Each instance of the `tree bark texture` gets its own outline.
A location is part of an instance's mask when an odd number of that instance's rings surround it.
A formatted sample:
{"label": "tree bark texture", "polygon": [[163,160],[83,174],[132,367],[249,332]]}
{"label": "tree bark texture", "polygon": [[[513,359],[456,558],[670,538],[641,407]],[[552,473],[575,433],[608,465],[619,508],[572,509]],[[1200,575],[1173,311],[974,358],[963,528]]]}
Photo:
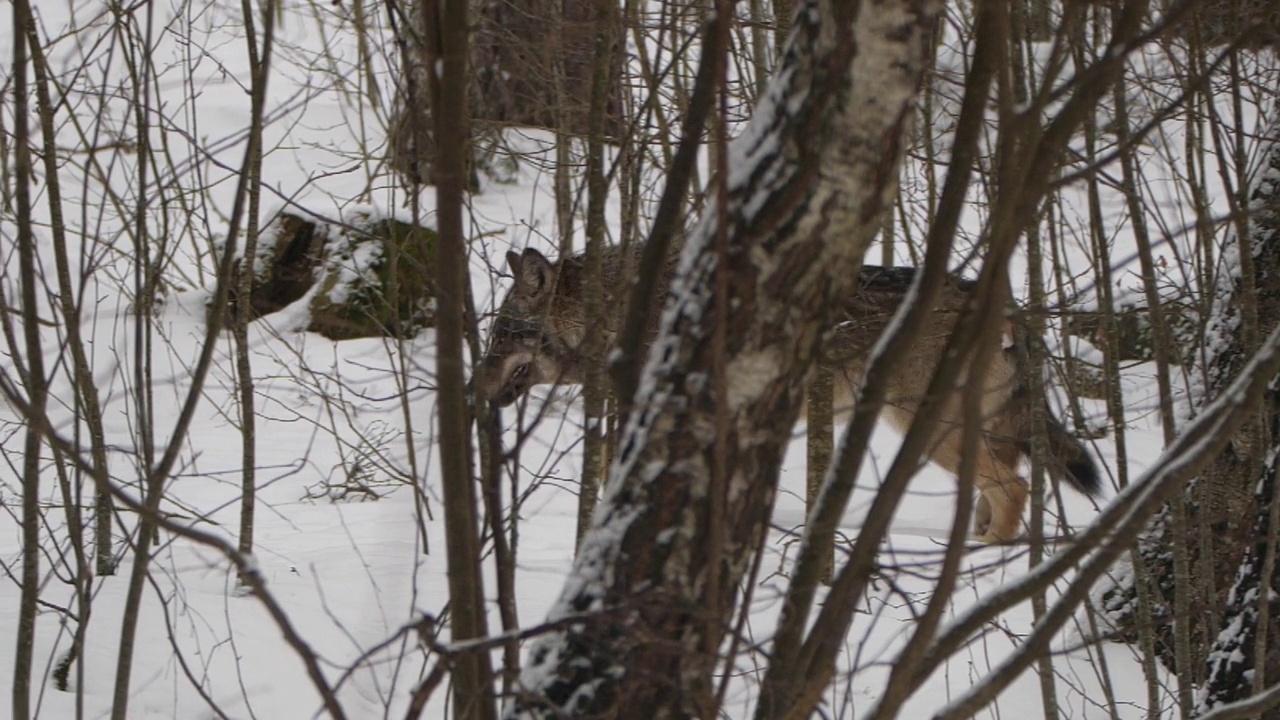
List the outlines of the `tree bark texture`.
{"label": "tree bark texture", "polygon": [[[598,16],[596,0],[494,0],[483,4],[479,14],[471,60],[475,75],[474,117],[478,120],[561,129],[573,135],[587,135],[592,131],[591,104],[596,75],[603,70],[606,78],[605,135],[616,138],[622,134],[620,95],[620,63],[608,62],[601,66],[597,58]],[[563,73],[563,95],[556,104],[549,100],[557,97],[557,73]],[[620,14],[614,11],[608,21],[618,23]],[[613,27],[608,35],[620,37],[619,27]]]}
{"label": "tree bark texture", "polygon": [[[1274,527],[1272,505],[1277,440],[1280,436],[1280,391],[1273,380],[1257,417],[1242,426],[1212,463],[1176,500],[1185,512],[1187,527],[1209,526],[1208,544],[1202,543],[1201,533],[1177,533],[1173,522],[1174,506],[1166,506],[1153,520],[1142,539],[1138,552],[1155,587],[1152,612],[1157,628],[1157,651],[1162,661],[1178,674],[1182,682],[1202,686],[1196,702],[1201,711],[1251,695],[1258,627],[1266,629],[1263,670],[1270,683],[1280,678],[1280,638],[1272,620],[1276,606],[1265,612],[1258,595],[1262,586],[1280,587],[1267,553],[1273,553],[1278,529]],[[1202,366],[1193,369],[1192,377],[1202,383],[1197,403],[1202,408],[1216,399],[1244,368],[1259,341],[1247,342],[1240,316],[1246,284],[1241,274],[1251,271],[1257,326],[1252,338],[1266,337],[1280,324],[1280,124],[1272,123],[1273,143],[1250,196],[1250,236],[1244,244],[1232,238],[1227,242],[1207,328],[1209,351]],[[1121,637],[1137,637],[1137,573],[1122,573],[1123,580],[1102,593],[1102,606]],[[1217,593],[1199,592],[1189,598],[1190,612],[1179,618],[1172,608],[1177,578],[1174,567],[1175,543],[1182,543],[1190,562],[1190,588],[1222,588]],[[1185,622],[1191,638],[1194,667],[1178,667],[1173,652],[1175,629],[1178,622]],[[1240,247],[1245,247],[1252,262],[1240,262]]]}
{"label": "tree bark texture", "polygon": [[[592,74],[586,160],[587,210],[585,229],[585,268],[584,311],[589,323],[604,317],[606,312],[602,265],[607,230],[605,208],[610,185],[606,169],[605,134],[606,106],[610,93],[610,70],[615,50],[616,0],[596,0],[595,19],[596,34],[594,70]],[[577,540],[585,537],[600,489],[601,479],[607,460],[604,426],[607,380],[604,370],[606,349],[604,333],[588,333],[584,344],[585,366],[583,390],[584,410],[587,420],[585,431],[583,469],[580,486]]]}
{"label": "tree bark texture", "polygon": [[[844,297],[896,191],[903,136],[909,122],[939,4],[922,0],[885,1],[809,0],[800,8],[791,42],[750,124],[731,146],[726,208],[712,207],[686,243],[666,305],[660,335],[652,347],[602,503],[551,620],[581,616],[583,621],[541,638],[533,648],[508,717],[707,717],[715,658],[700,649],[719,647],[736,603],[734,592],[708,593],[709,588],[736,588],[767,529],[782,459],[830,313]],[[718,350],[728,357],[724,496],[713,499],[724,521],[722,546],[710,547],[716,406],[711,371]],[[714,347],[717,217],[724,214],[728,239],[725,346]]]}
{"label": "tree bark texture", "polygon": [[[1228,588],[1218,633],[1209,651],[1205,681],[1197,703],[1197,714],[1245,698],[1280,679],[1280,578],[1275,557],[1280,530],[1274,498],[1280,440],[1280,386],[1274,380],[1268,389],[1260,420],[1262,425],[1251,437],[1263,439],[1262,448],[1231,448],[1223,462],[1236,463],[1236,453],[1241,453],[1250,461],[1241,465],[1238,480],[1253,487],[1251,524],[1237,528],[1231,535],[1240,539],[1231,556],[1240,558],[1233,575],[1215,586]],[[1266,334],[1280,322],[1280,123],[1273,123],[1272,146],[1251,198],[1251,245],[1254,253],[1259,331]],[[1268,720],[1280,719],[1280,710],[1273,709],[1259,716]],[[1236,347],[1235,351],[1242,355],[1253,349]],[[1229,567],[1215,569],[1224,576]]]}
{"label": "tree bark texture", "polygon": [[[30,6],[25,2],[15,2],[13,9],[14,40],[13,51],[15,131],[15,170],[19,179],[15,191],[18,231],[17,246],[21,276],[21,304],[31,409],[37,418],[43,415],[47,390],[37,315],[36,241],[33,229],[31,188],[32,166],[31,140],[27,123],[29,104],[28,100],[26,30],[33,19]],[[13,718],[24,720],[32,716],[31,686],[34,675],[34,652],[39,584],[40,532],[39,497],[41,435],[37,426],[31,422],[25,432],[22,478],[21,523],[22,532],[21,581],[11,698]]]}
{"label": "tree bark texture", "polygon": [[[429,85],[433,107],[450,107],[452,112],[435,114],[433,118],[439,153],[435,165],[438,234],[436,253],[438,307],[437,334],[438,435],[444,504],[451,638],[456,642],[487,636],[477,515],[476,485],[472,476],[470,424],[463,357],[466,280],[466,234],[463,215],[468,150],[466,60],[468,32],[466,0],[427,0],[428,27],[435,31],[425,36],[429,67],[440,67],[440,73],[431,73]],[[489,653],[483,651],[460,654],[453,666],[453,716],[462,720],[485,720],[496,716],[492,690],[493,673]]]}

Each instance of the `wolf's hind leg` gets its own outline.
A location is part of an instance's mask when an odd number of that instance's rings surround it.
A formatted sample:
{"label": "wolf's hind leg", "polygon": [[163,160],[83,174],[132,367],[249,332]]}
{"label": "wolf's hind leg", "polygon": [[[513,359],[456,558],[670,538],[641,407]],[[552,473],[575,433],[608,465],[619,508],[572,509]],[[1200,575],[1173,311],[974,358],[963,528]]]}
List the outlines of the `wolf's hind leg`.
{"label": "wolf's hind leg", "polygon": [[1022,516],[1028,497],[1028,488],[1025,480],[1017,474],[1016,468],[1001,461],[985,442],[980,445],[977,471],[975,481],[978,491],[974,514],[974,533],[980,541],[988,543],[1001,543],[1013,541],[1022,534]]}

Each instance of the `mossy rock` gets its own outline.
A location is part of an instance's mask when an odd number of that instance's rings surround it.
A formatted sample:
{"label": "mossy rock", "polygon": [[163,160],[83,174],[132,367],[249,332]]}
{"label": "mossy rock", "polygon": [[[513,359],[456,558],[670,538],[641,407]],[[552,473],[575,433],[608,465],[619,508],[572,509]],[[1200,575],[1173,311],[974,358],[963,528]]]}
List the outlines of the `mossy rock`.
{"label": "mossy rock", "polygon": [[311,329],[334,339],[377,336],[406,337],[434,324],[434,276],[432,271],[437,237],[435,231],[392,219],[385,219],[332,229],[319,290],[311,301]]}
{"label": "mossy rock", "polygon": [[[284,212],[262,232],[255,260],[255,278],[250,297],[251,317],[256,318],[278,311],[311,294],[309,329],[334,340],[377,336],[407,337],[434,323],[434,285],[433,262],[437,235],[434,230],[393,219],[376,219],[367,213],[355,213],[347,224],[321,222]],[[234,313],[238,280],[234,277],[230,302]]]}

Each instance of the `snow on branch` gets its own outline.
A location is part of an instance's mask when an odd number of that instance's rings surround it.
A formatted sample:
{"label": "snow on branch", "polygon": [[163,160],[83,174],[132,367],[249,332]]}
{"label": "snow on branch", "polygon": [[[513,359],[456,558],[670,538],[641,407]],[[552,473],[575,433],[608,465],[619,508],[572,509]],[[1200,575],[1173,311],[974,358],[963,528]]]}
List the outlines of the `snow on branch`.
{"label": "snow on branch", "polygon": [[[939,3],[923,0],[872,1],[808,0],[801,6],[788,47],[749,126],[728,148],[730,170],[720,193],[686,242],[666,302],[659,335],[650,348],[634,409],[623,431],[608,487],[550,620],[590,611],[597,617],[542,638],[532,649],[508,718],[554,717],[586,713],[644,713],[645,717],[700,715],[725,622],[733,607],[733,592],[768,521],[785,444],[802,400],[804,374],[816,358],[824,317],[852,285],[863,255],[897,189],[897,170]],[[724,384],[733,388],[727,428],[718,430],[713,372],[718,351],[728,359]],[[711,478],[717,437],[724,442],[725,489],[717,495]],[[727,318],[723,348],[711,342],[720,317]],[[715,291],[716,279],[727,283],[722,306]],[[725,232],[729,251],[720,256],[716,241]]]}

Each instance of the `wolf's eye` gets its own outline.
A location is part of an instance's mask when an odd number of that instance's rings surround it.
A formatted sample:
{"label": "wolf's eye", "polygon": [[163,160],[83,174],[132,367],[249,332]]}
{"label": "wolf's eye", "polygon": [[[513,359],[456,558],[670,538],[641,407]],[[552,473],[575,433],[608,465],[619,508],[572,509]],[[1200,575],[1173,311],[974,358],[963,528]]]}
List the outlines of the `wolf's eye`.
{"label": "wolf's eye", "polygon": [[528,374],[530,367],[528,363],[522,363],[515,368],[512,373],[512,380],[519,380],[524,378]]}

